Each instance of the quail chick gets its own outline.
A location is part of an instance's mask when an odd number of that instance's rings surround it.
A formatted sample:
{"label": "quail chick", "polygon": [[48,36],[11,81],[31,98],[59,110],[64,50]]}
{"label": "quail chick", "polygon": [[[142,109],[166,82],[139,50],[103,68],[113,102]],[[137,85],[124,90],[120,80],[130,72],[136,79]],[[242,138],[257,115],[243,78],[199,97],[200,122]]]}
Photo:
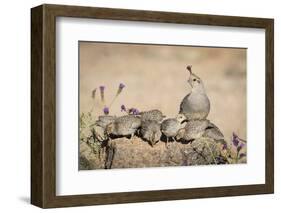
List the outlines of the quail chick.
{"label": "quail chick", "polygon": [[184,128],[181,128],[178,132],[176,136],[177,141],[178,140],[182,139],[186,141],[189,141],[202,137],[209,124],[209,121],[207,120],[192,120],[187,122]]}
{"label": "quail chick", "polygon": [[96,125],[105,129],[107,125],[113,122],[114,122],[114,121],[116,118],[116,116],[102,115],[103,116],[99,116],[97,121],[95,122],[95,126]]}
{"label": "quail chick", "polygon": [[161,122],[165,117],[160,110],[156,109],[152,110],[143,112],[139,112],[141,113],[139,114],[141,118],[142,121],[146,121],[147,120]]}
{"label": "quail chick", "polygon": [[208,97],[206,94],[204,86],[203,81],[191,71],[191,66],[188,66],[187,69],[190,73],[190,76],[188,82],[190,84],[191,88],[191,92],[187,95],[185,96],[180,105],[180,109],[179,112],[180,114],[184,114],[188,120],[205,119],[208,115],[210,111],[210,102]]}
{"label": "quail chick", "polygon": [[149,142],[152,147],[160,140],[162,133],[160,129],[160,125],[157,121],[153,121],[147,120],[145,121],[143,121],[141,125],[141,131],[140,131],[143,138],[144,139]]}
{"label": "quail chick", "polygon": [[211,138],[218,141],[223,140],[224,140],[224,136],[218,127],[214,124],[210,122],[209,123],[209,124],[204,133],[202,136],[205,137]]}
{"label": "quail chick", "polygon": [[162,133],[166,136],[166,147],[168,144],[169,137],[170,139],[171,137],[174,142],[174,138],[179,130],[180,129],[184,127],[184,124],[181,123],[186,120],[186,117],[182,114],[178,114],[176,118],[169,118],[163,121],[161,125],[161,129]]}
{"label": "quail chick", "polygon": [[140,118],[133,115],[127,115],[116,118],[113,123],[111,123],[107,125],[105,131],[107,135],[122,136],[131,136],[131,138],[132,138],[137,130],[141,125],[141,120]]}

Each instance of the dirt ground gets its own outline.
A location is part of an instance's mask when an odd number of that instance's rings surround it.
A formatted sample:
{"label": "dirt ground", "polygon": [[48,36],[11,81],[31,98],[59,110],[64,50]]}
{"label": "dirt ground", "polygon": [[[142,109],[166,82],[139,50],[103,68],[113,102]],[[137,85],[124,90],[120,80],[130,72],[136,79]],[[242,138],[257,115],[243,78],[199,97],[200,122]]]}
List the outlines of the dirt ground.
{"label": "dirt ground", "polygon": [[[93,109],[93,113],[97,116],[103,114],[102,110],[105,105],[108,106],[113,99],[118,89],[119,83],[125,83],[125,87],[122,92],[110,108],[110,114],[119,115],[125,114],[119,108],[123,104],[127,107],[135,107],[141,111],[153,109],[159,109],[168,117],[175,117],[179,110],[180,103],[184,96],[190,92],[190,87],[187,82],[189,74],[185,66],[192,65],[193,72],[203,80],[207,94],[211,103],[211,110],[208,118],[218,126],[224,134],[228,141],[231,137],[232,132],[236,132],[240,137],[246,139],[246,49],[193,47],[184,46],[144,45],[83,42],[80,42],[80,112],[87,112]],[[97,90],[95,101],[91,97],[91,91],[101,85],[105,85],[105,103],[101,103],[99,90]]]}

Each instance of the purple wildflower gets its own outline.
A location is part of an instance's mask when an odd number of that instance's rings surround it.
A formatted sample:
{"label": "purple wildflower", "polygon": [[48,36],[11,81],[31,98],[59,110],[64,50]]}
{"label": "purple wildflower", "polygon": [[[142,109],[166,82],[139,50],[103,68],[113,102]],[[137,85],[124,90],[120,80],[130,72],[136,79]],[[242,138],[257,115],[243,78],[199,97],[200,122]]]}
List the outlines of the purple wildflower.
{"label": "purple wildflower", "polygon": [[138,115],[139,114],[139,110],[135,108],[130,108],[128,111],[129,114]]}
{"label": "purple wildflower", "polygon": [[239,156],[239,158],[247,157],[246,156],[246,154],[245,153],[241,153]]}
{"label": "purple wildflower", "polygon": [[222,147],[222,150],[226,150],[227,148],[227,144],[225,142]]}
{"label": "purple wildflower", "polygon": [[126,113],[126,109],[125,105],[121,105],[121,112],[125,111]]}
{"label": "purple wildflower", "polygon": [[104,92],[105,88],[105,86],[101,86],[99,87],[101,92]]}
{"label": "purple wildflower", "polygon": [[125,84],[121,83],[119,85],[120,90],[121,88],[122,90],[125,86]]}
{"label": "purple wildflower", "polygon": [[239,140],[238,136],[234,133],[233,132],[232,142],[235,147],[237,147],[239,144]]}
{"label": "purple wildflower", "polygon": [[134,107],[133,114],[134,115],[138,115],[139,114],[139,110],[135,108]]}
{"label": "purple wildflower", "polygon": [[237,147],[237,152],[241,152],[240,151],[245,145],[246,144],[242,143]]}
{"label": "purple wildflower", "polygon": [[104,103],[104,94],[105,86],[101,86],[99,87],[101,96],[101,99]]}
{"label": "purple wildflower", "polygon": [[108,107],[104,107],[103,110],[104,114],[107,115],[109,114],[109,108]]}
{"label": "purple wildflower", "polygon": [[125,84],[121,83],[120,82],[116,96],[118,96],[122,91],[125,86]]}

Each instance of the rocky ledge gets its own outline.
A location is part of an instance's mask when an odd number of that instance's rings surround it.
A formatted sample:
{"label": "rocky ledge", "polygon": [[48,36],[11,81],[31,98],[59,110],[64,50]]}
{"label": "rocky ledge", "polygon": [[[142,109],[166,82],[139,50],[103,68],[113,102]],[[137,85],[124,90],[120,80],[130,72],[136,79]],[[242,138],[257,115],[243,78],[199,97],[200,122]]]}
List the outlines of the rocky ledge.
{"label": "rocky ledge", "polygon": [[206,165],[211,164],[226,164],[227,162],[221,153],[222,147],[222,143],[209,138],[202,137],[193,141],[188,143],[174,142],[169,142],[167,147],[162,140],[152,147],[148,143],[137,137],[133,138],[134,139],[120,138],[111,140],[97,153],[93,153],[91,146],[84,142],[80,143],[80,170],[101,169],[128,168],[159,167],[174,166]]}

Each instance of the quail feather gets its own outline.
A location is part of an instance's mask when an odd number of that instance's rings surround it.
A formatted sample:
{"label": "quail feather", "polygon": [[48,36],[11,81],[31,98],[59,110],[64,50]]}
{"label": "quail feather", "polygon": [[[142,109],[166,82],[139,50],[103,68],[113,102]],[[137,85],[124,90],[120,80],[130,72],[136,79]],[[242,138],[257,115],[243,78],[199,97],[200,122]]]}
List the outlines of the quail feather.
{"label": "quail feather", "polygon": [[141,124],[141,120],[139,117],[132,115],[127,115],[116,118],[113,123],[111,123],[107,125],[105,131],[107,135],[122,136],[129,136],[129,134],[132,138],[139,127],[140,129]]}
{"label": "quail feather", "polygon": [[176,136],[177,141],[178,140],[182,139],[186,141],[189,141],[202,137],[209,124],[209,121],[207,120],[192,120],[187,122],[184,128],[181,128],[178,132]]}
{"label": "quail feather", "polygon": [[95,126],[96,125],[105,129],[107,125],[113,122],[114,122],[117,117],[115,116],[105,115],[101,115],[103,116],[99,116],[97,121],[95,122]]}
{"label": "quail feather", "polygon": [[160,125],[159,122],[151,120],[145,120],[147,121],[143,121],[141,125],[141,129],[140,131],[143,139],[144,139],[149,142],[152,147],[160,140],[162,133],[160,129]]}
{"label": "quail feather", "polygon": [[190,72],[190,76],[188,82],[190,84],[191,88],[191,92],[185,96],[180,105],[180,108],[179,113],[184,114],[188,120],[205,119],[208,115],[210,111],[210,102],[208,97],[206,94],[203,82],[200,78],[193,73],[191,69],[191,66],[187,66],[187,70]]}
{"label": "quail feather", "polygon": [[161,125],[161,129],[162,133],[166,136],[166,146],[170,137],[171,138],[174,140],[174,138],[179,130],[180,129],[184,127],[184,124],[181,123],[185,120],[186,120],[186,118],[183,114],[179,114],[175,117],[177,118],[169,118],[164,120]]}
{"label": "quail feather", "polygon": [[177,135],[176,138],[179,139],[183,139],[187,141],[188,141],[202,137],[210,138],[215,140],[218,141],[224,140],[224,136],[217,126],[208,120],[204,119],[205,120],[196,120],[188,121],[185,127],[179,130]]}
{"label": "quail feather", "polygon": [[153,110],[141,112],[139,114],[141,118],[142,121],[150,120],[151,121],[156,121],[161,122],[166,116],[165,117],[161,111],[157,109],[153,109]]}
{"label": "quail feather", "polygon": [[204,137],[211,138],[218,141],[220,140],[224,140],[224,136],[218,127],[214,124],[210,122],[209,123],[209,124],[204,133],[202,136]]}

